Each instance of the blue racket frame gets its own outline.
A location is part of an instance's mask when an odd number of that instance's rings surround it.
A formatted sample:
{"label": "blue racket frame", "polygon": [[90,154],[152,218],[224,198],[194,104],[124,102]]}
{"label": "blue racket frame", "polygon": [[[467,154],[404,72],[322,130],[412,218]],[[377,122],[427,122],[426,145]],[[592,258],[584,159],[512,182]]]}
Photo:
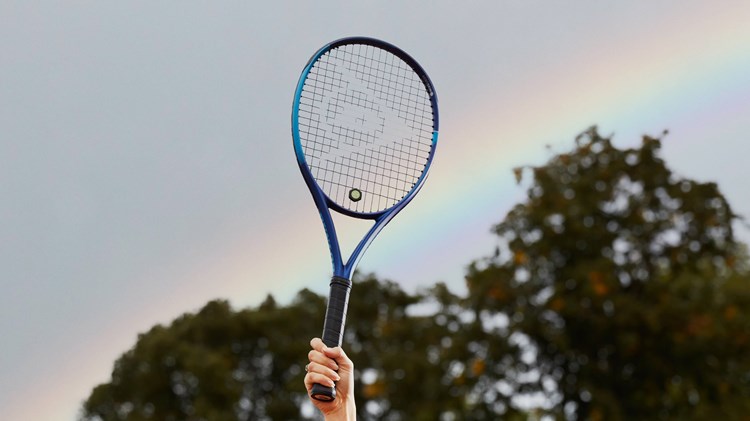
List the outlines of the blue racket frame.
{"label": "blue racket frame", "polygon": [[[429,172],[436,149],[438,134],[438,114],[437,97],[433,84],[420,65],[406,53],[393,45],[376,39],[364,37],[350,37],[331,42],[320,49],[313,55],[303,70],[296,88],[292,111],[292,134],[295,153],[300,170],[318,209],[327,238],[333,267],[333,275],[330,285],[330,292],[323,331],[322,340],[329,347],[340,346],[342,342],[352,276],[361,257],[378,234],[414,197],[422,187]],[[347,44],[370,45],[387,51],[397,56],[413,69],[423,83],[431,101],[433,118],[432,143],[424,170],[411,189],[403,198],[389,208],[373,213],[361,213],[344,208],[328,197],[315,180],[306,161],[299,133],[299,111],[301,96],[308,76],[318,60],[328,51]],[[347,261],[343,259],[331,210],[350,217],[374,221],[373,225],[356,246]],[[323,401],[333,401],[336,397],[336,388],[314,383],[310,392],[312,398]]]}
{"label": "blue racket frame", "polygon": [[[295,93],[292,111],[292,131],[294,150],[300,170],[320,213],[330,250],[334,276],[350,280],[359,261],[366,250],[377,235],[414,197],[422,187],[430,169],[437,144],[439,122],[437,96],[432,82],[423,69],[412,57],[394,45],[377,39],[365,37],[349,37],[334,41],[324,46],[313,55],[302,72]],[[300,139],[298,122],[300,98],[308,75],[318,59],[328,51],[345,44],[360,44],[371,45],[393,53],[414,69],[424,84],[430,98],[433,112],[433,126],[432,145],[425,169],[411,190],[398,202],[390,208],[374,213],[361,213],[351,211],[340,206],[328,197],[317,184],[306,162]],[[374,224],[358,244],[347,261],[343,260],[335,227],[330,210],[355,218],[374,220]]]}

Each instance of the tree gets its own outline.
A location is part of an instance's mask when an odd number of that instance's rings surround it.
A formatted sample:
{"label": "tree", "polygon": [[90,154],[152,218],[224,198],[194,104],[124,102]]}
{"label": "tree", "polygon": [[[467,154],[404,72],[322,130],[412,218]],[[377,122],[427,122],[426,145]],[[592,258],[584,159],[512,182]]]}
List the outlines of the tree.
{"label": "tree", "polygon": [[[527,199],[513,208],[494,229],[500,240],[495,255],[470,265],[467,275],[468,296],[456,296],[443,283],[411,295],[394,283],[356,274],[344,339],[345,349],[355,363],[355,396],[361,420],[524,420],[530,415],[573,420],[747,419],[750,408],[750,264],[746,248],[733,237],[732,224],[737,218],[715,184],[678,178],[658,156],[661,140],[645,136],[640,147],[620,150],[593,128],[578,137],[572,152],[555,155],[543,166],[516,169],[518,181],[531,174]],[[316,418],[302,385],[309,337],[320,334],[326,298],[304,289],[286,306],[270,297],[257,307],[234,311],[226,301],[212,301],[195,314],[185,314],[166,326],[156,326],[139,337],[137,343],[116,361],[110,381],[96,387],[82,406],[82,420],[287,420]]]}
{"label": "tree", "polygon": [[211,301],[196,314],[185,314],[166,327],[158,325],[140,335],[135,346],[116,361],[110,381],[95,388],[84,404],[82,418],[88,420],[230,420],[295,419],[305,396],[300,393],[303,361],[309,347],[303,339],[315,328],[313,320],[319,320],[324,311],[324,298],[303,289],[289,307],[278,306],[270,295],[258,308],[234,312],[226,301]]}
{"label": "tree", "polygon": [[[281,306],[270,296],[259,307],[235,311],[224,301],[211,301],[197,313],[183,315],[167,326],[156,326],[139,337],[135,346],[120,357],[115,364],[110,381],[96,387],[83,405],[82,420],[278,420],[315,419],[313,408],[308,404],[302,381],[310,337],[319,334],[325,311],[325,298],[303,289],[289,305]],[[459,298],[441,284],[419,294],[407,294],[394,283],[357,275],[354,281],[345,340],[346,351],[355,362],[355,394],[360,419],[385,420],[434,420],[451,413],[455,420],[470,419],[467,414],[482,414],[482,408],[467,408],[464,397],[475,383],[475,376],[466,376],[460,366],[464,358],[458,346],[466,341],[457,335],[467,323],[460,319]]]}
{"label": "tree", "polygon": [[492,396],[492,386],[505,376],[501,372],[485,370],[484,361],[488,356],[506,355],[517,350],[508,346],[504,339],[484,330],[482,325],[464,305],[466,300],[454,294],[442,283],[413,296],[405,293],[392,283],[379,284],[373,277],[364,282],[355,282],[348,318],[351,323],[347,326],[344,342],[357,370],[356,398],[361,420],[409,420],[413,421],[497,419],[500,414],[507,421],[526,419],[521,412],[511,407],[505,396]]}
{"label": "tree", "polygon": [[579,136],[572,152],[555,155],[544,166],[515,169],[519,183],[529,172],[532,176],[526,201],[514,207],[494,230],[502,241],[494,256],[472,264],[467,277],[470,305],[483,318],[500,320],[500,334],[525,351],[486,362],[514,374],[502,383],[505,394],[535,399],[542,410],[558,419],[620,420],[679,419],[743,419],[750,411],[750,278],[747,272],[747,256],[733,236],[732,223],[737,217],[714,183],[702,183],[676,177],[658,156],[661,140],[646,136],[639,148],[619,149],[593,128]]}

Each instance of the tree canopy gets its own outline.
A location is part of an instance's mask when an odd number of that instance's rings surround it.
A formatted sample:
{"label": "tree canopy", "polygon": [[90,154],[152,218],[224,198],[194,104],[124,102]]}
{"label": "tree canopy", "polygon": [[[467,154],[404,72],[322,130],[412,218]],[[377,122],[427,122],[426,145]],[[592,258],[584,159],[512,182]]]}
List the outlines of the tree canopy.
{"label": "tree canopy", "polygon": [[[750,406],[750,268],[746,248],[734,238],[732,224],[737,218],[716,185],[677,177],[659,156],[661,139],[646,136],[638,148],[618,148],[593,128],[580,135],[571,151],[554,155],[545,165],[515,169],[519,181],[527,185],[527,198],[512,209],[493,230],[499,241],[495,253],[471,263],[466,275],[468,294],[460,297],[441,284],[410,294],[391,281],[378,281],[374,275],[355,277],[343,347],[355,363],[356,399],[361,420],[520,420],[532,416],[577,420],[746,419]],[[81,420],[270,420],[318,419],[301,385],[309,338],[320,333],[326,298],[304,289],[289,304],[281,305],[270,296],[257,307],[235,310],[225,301],[211,301],[197,313],[180,316],[168,326],[154,326],[115,362],[111,380],[94,388],[82,407]]]}
{"label": "tree canopy", "polygon": [[503,328],[509,340],[525,344],[527,355],[499,367],[517,373],[507,392],[514,394],[537,394],[545,397],[545,412],[560,418],[605,420],[636,419],[739,419],[750,412],[750,286],[746,272],[747,257],[733,236],[732,221],[737,218],[714,183],[701,183],[676,176],[658,156],[661,140],[645,136],[639,148],[619,149],[593,128],[578,137],[573,151],[556,155],[543,166],[516,169],[519,179],[530,173],[532,177],[526,201],[515,206],[495,229],[503,245],[492,258],[474,264],[467,277],[471,302],[489,317],[501,317],[505,322]]}
{"label": "tree canopy", "polygon": [[[270,296],[259,307],[234,311],[226,301],[211,301],[197,313],[183,315],[168,326],[157,326],[140,336],[135,347],[122,355],[115,364],[111,381],[96,387],[84,404],[82,418],[86,420],[275,420],[318,419],[307,399],[302,382],[310,338],[318,333],[325,313],[325,298],[303,289],[288,306],[278,305]],[[373,277],[356,276],[356,294],[352,294],[345,339],[347,352],[355,363],[355,395],[361,419],[391,419],[434,420],[451,413],[454,419],[464,419],[468,411],[482,411],[466,406],[465,397],[475,381],[464,377],[454,366],[461,363],[464,354],[454,351],[461,339],[451,339],[467,324],[460,319],[460,300],[441,283],[420,294],[408,294],[391,282],[381,282]],[[418,305],[426,309],[426,314],[416,314],[412,309]]]}

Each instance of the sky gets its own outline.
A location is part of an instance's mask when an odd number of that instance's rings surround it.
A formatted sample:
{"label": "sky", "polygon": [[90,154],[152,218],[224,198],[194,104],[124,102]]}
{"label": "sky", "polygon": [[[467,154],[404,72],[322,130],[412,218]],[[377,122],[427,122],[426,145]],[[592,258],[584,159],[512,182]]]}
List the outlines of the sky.
{"label": "sky", "polygon": [[[360,270],[396,281],[409,291],[441,281],[461,293],[465,268],[471,261],[491,254],[497,241],[489,231],[525,193],[513,178],[512,167],[543,164],[554,152],[570,150],[575,136],[594,124],[620,147],[637,146],[643,134],[658,136],[666,129],[662,156],[679,177],[717,182],[737,214],[750,215],[747,158],[750,153],[750,2],[740,1],[458,1],[266,2],[83,2],[27,2],[0,0],[0,420],[74,420],[82,402],[97,384],[108,381],[114,361],[154,324],[164,324],[215,299],[227,299],[237,308],[258,305],[268,293],[283,303],[304,287],[326,295],[331,269],[324,231],[294,159],[290,126],[291,107],[298,76],[312,53],[331,40],[354,35],[372,36],[396,44],[420,62],[435,84],[440,106],[440,136],[430,176],[417,198],[383,231],[361,260]],[[338,219],[344,250],[369,226]],[[746,243],[750,238],[748,226],[737,224],[737,235]]]}

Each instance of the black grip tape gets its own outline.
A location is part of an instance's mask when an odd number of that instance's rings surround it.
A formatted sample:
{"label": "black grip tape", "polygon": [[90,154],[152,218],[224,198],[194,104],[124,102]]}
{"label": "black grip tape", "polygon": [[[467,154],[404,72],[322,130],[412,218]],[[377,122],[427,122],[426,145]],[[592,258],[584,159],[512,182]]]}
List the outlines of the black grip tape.
{"label": "black grip tape", "polygon": [[[322,340],[327,347],[336,347],[342,345],[349,297],[352,284],[350,280],[340,277],[334,276],[331,281],[330,286],[330,292],[323,330]],[[334,387],[325,386],[318,384],[314,384],[311,393],[312,398],[323,401],[333,401],[336,397],[336,392]]]}
{"label": "black grip tape", "polygon": [[330,286],[330,292],[324,325],[322,339],[326,346],[331,347],[341,346],[342,343],[349,297],[351,288],[351,281],[344,278],[337,277],[333,277]]}

